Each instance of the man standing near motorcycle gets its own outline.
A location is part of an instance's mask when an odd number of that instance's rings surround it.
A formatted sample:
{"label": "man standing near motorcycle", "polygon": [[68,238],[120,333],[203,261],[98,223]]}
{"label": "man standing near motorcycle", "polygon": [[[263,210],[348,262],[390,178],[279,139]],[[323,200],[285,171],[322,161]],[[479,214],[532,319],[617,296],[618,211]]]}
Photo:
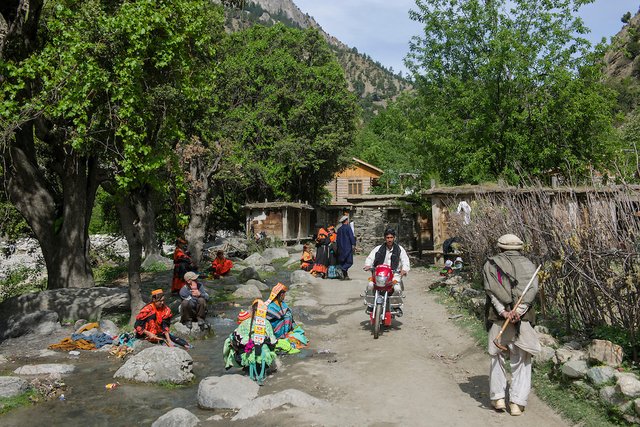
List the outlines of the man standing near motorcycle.
{"label": "man standing near motorcycle", "polygon": [[[397,295],[401,295],[403,290],[402,277],[407,275],[410,269],[410,263],[409,258],[405,249],[395,242],[396,234],[395,230],[391,228],[387,228],[384,233],[385,243],[374,248],[365,260],[364,270],[369,271],[381,264],[389,265],[394,273],[394,280],[398,281],[394,286],[394,290]],[[370,282],[367,290],[372,290],[372,284]]]}
{"label": "man standing near motorcycle", "polygon": [[[531,386],[531,356],[539,353],[541,348],[535,331],[532,326],[535,321],[535,312],[532,306],[538,289],[537,270],[533,263],[520,252],[524,245],[520,238],[512,234],[505,234],[498,239],[497,245],[501,252],[497,255],[488,259],[483,268],[484,287],[488,298],[486,312],[489,329],[488,350],[491,357],[489,381],[491,405],[497,410],[501,411],[507,408],[505,401],[507,382],[505,371],[503,350],[509,350],[512,379],[509,391],[510,413],[513,416],[521,415],[527,402]],[[499,342],[500,330],[504,329]],[[504,348],[499,349],[498,343]]]}

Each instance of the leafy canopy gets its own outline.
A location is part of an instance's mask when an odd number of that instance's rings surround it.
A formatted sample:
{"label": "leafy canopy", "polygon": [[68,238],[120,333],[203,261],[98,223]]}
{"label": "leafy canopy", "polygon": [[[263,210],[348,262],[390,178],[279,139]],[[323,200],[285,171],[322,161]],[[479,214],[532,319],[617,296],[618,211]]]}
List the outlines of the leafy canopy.
{"label": "leafy canopy", "polygon": [[613,92],[602,85],[597,52],[592,52],[589,43],[582,37],[588,30],[574,14],[578,7],[589,1],[555,0],[416,0],[417,10],[411,11],[411,18],[424,24],[424,34],[413,38],[406,62],[414,77],[421,106],[424,137],[414,139],[426,155],[438,159],[434,171],[447,183],[473,183],[502,177],[513,183],[520,181],[520,174],[543,175],[551,170],[587,172],[591,166],[598,168],[608,164],[616,150],[611,138],[614,99]]}
{"label": "leafy canopy", "polygon": [[326,42],[317,31],[292,29],[279,24],[268,28],[258,25],[231,35],[221,49],[219,85],[219,105],[216,128],[220,139],[230,140],[234,145],[232,157],[241,170],[241,179],[249,188],[249,197],[261,200],[265,198],[291,200],[315,201],[320,195],[322,186],[331,179],[335,172],[349,162],[348,148],[353,144],[356,125],[356,105],[354,97],[349,93],[343,72]]}

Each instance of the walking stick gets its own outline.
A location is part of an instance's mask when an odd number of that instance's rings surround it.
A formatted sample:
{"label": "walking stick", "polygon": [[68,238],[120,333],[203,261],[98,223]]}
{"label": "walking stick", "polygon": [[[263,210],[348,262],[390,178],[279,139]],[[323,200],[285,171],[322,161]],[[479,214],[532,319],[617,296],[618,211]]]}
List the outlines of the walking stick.
{"label": "walking stick", "polygon": [[[505,346],[500,343],[500,338],[510,322],[510,318],[507,318],[504,323],[500,331],[496,337],[493,341],[496,347],[503,351],[509,350]],[[541,267],[541,265],[539,265],[532,276],[520,297],[516,303],[513,307],[514,310],[519,306],[524,296],[533,282],[537,275],[537,274]]]}

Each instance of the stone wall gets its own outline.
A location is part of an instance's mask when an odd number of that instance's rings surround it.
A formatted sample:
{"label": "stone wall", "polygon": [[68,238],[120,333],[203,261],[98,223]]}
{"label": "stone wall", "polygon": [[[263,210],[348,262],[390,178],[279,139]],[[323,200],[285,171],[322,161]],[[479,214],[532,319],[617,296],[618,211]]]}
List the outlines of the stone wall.
{"label": "stone wall", "polygon": [[367,253],[379,244],[383,243],[384,239],[383,233],[386,228],[390,227],[396,230],[397,236],[397,242],[409,251],[416,250],[416,238],[415,215],[398,207],[362,207],[354,206],[351,211],[351,220],[354,224],[354,230],[357,241],[357,246],[365,253]]}

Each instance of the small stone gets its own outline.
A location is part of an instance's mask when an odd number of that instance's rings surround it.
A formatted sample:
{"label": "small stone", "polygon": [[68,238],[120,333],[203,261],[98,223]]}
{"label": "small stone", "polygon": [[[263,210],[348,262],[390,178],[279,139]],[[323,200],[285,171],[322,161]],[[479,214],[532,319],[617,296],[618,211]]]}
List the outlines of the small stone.
{"label": "small stone", "polygon": [[561,369],[562,373],[568,377],[573,379],[582,378],[586,375],[588,368],[586,361],[582,360],[570,360],[563,365]]}
{"label": "small stone", "polygon": [[615,370],[608,366],[597,366],[590,368],[587,372],[587,376],[591,381],[594,385],[599,386],[610,381],[614,378]]}
{"label": "small stone", "polygon": [[152,423],[151,427],[193,427],[199,424],[199,418],[189,411],[183,408],[175,408],[160,417]]}
{"label": "small stone", "polygon": [[254,285],[241,285],[233,294],[234,298],[242,299],[246,299],[261,298],[262,295],[259,289]]}
{"label": "small stone", "polygon": [[60,374],[60,375],[72,373],[75,369],[75,365],[63,364],[41,364],[37,365],[25,365],[16,369],[14,373],[18,375],[53,375]]}
{"label": "small stone", "polygon": [[639,417],[640,415],[640,398],[634,400],[634,408],[635,412]]}
{"label": "small stone", "polygon": [[260,281],[254,279],[250,279],[244,284],[248,285],[252,285],[259,289],[260,291],[264,291],[269,290],[269,286],[264,283]]}
{"label": "small stone", "polygon": [[247,377],[242,375],[232,374],[219,377],[207,377],[200,382],[197,395],[198,403],[201,408],[208,409],[240,409],[258,396],[259,385]]}

